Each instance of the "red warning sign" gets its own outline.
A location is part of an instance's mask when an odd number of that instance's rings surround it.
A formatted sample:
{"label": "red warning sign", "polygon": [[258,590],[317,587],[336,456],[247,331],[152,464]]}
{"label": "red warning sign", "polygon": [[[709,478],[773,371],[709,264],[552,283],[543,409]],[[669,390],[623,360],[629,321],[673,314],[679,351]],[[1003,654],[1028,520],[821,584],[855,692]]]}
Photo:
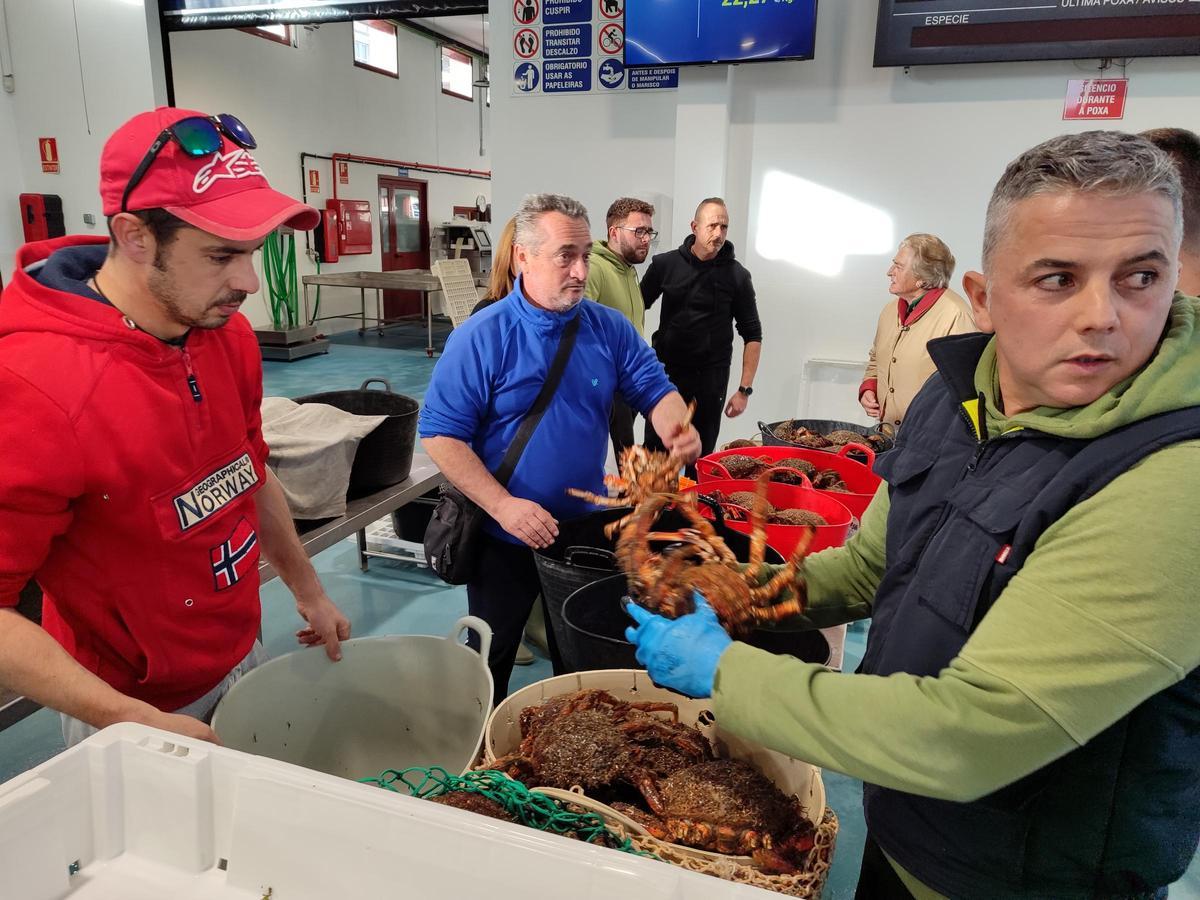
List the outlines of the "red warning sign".
{"label": "red warning sign", "polygon": [[56,138],[48,137],[41,137],[39,140],[39,149],[42,168],[42,172],[56,174],[60,172],[60,164],[58,155]]}
{"label": "red warning sign", "polygon": [[606,54],[617,54],[622,51],[624,44],[624,31],[621,25],[614,23],[605,24],[600,30],[598,37],[599,49]]}
{"label": "red warning sign", "polygon": [[540,11],[539,0],[514,0],[514,4],[513,9],[515,22],[526,25],[534,22],[538,17]]}
{"label": "red warning sign", "polygon": [[1063,114],[1063,120],[1098,119],[1122,119],[1126,100],[1128,79],[1090,79],[1086,80],[1069,80]]}
{"label": "red warning sign", "polygon": [[315,169],[310,169],[308,173],[308,189],[310,193],[320,193],[320,178],[319,171]]}
{"label": "red warning sign", "polygon": [[539,45],[539,40],[537,35],[532,29],[524,28],[517,31],[514,37],[514,51],[519,58],[528,59],[536,55]]}
{"label": "red warning sign", "polygon": [[348,162],[343,160],[338,160],[338,175],[339,183],[345,185],[349,184]]}
{"label": "red warning sign", "polygon": [[598,0],[599,8],[601,15],[609,19],[617,19],[624,15],[625,0]]}

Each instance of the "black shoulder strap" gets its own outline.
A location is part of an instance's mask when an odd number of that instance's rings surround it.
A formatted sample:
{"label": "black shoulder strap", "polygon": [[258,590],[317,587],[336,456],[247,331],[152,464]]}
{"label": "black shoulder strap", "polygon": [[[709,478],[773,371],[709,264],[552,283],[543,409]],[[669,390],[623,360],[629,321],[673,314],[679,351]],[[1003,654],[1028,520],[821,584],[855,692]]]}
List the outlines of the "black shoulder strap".
{"label": "black shoulder strap", "polygon": [[506,486],[527,444],[545,412],[558,386],[573,348],[582,315],[580,310],[564,328],[555,356],[552,361],[542,388],[529,411],[523,419],[513,440],[507,450],[495,477],[502,486]]}

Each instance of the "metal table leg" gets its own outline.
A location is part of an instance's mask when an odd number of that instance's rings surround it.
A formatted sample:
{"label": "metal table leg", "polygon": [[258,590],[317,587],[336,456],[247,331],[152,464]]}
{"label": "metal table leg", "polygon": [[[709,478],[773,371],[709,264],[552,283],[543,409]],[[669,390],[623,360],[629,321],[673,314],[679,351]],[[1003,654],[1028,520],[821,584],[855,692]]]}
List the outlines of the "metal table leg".
{"label": "metal table leg", "polygon": [[427,327],[427,343],[426,352],[428,358],[432,358],[434,353],[434,348],[432,342],[432,305],[429,291],[422,291],[422,296],[425,307]]}
{"label": "metal table leg", "polygon": [[367,553],[366,533],[365,528],[357,530],[356,537],[360,569],[364,572],[368,570],[369,559]]}
{"label": "metal table leg", "polygon": [[365,288],[360,288],[360,325],[359,334],[361,335],[365,333]]}

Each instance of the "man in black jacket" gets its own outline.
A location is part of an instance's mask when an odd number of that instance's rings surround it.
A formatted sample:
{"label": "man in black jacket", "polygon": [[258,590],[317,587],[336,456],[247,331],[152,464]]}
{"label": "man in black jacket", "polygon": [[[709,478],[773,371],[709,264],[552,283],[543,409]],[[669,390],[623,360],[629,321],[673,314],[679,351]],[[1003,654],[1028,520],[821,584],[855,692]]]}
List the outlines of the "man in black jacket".
{"label": "man in black jacket", "polygon": [[[702,454],[712,453],[717,443],[722,406],[727,417],[736,417],[745,411],[760,357],[762,334],[750,273],[734,257],[734,246],[727,241],[729,213],[722,198],[709,198],[701,201],[691,225],[692,233],[677,250],[655,255],[640,285],[645,305],[649,309],[661,294],[664,298],[659,327],[651,342],[670,379],[686,400],[697,402],[693,422],[702,440]],[[741,374],[737,390],[726,404],[733,345],[734,322],[744,343]],[[648,421],[644,440],[648,448],[663,449],[663,444]]]}

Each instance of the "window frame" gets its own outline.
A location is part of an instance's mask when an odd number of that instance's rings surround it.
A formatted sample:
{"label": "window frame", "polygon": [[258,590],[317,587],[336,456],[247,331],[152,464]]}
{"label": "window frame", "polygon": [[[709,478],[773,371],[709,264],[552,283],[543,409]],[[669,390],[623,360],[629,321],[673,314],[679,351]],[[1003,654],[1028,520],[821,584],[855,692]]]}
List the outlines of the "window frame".
{"label": "window frame", "polygon": [[[470,102],[474,102],[475,57],[459,49],[446,44],[440,44],[439,65],[439,75],[442,93],[454,97]],[[471,76],[472,84],[469,94],[460,93],[446,87],[442,61],[448,53],[452,59],[468,63],[471,69]]]}
{"label": "window frame", "polygon": [[[392,78],[399,79],[398,26],[393,22],[386,20],[371,19],[367,20],[356,20],[352,25],[351,31],[352,43],[352,57],[354,66]],[[395,62],[396,68],[395,72],[364,62],[359,61],[353,49],[354,42],[353,25],[362,22],[367,27],[386,32],[390,30],[395,46]]]}
{"label": "window frame", "polygon": [[293,27],[289,24],[283,23],[275,23],[285,28],[285,36],[280,36],[265,30],[261,27],[257,26],[250,26],[237,29],[238,30],[251,35],[291,47],[295,48]]}

